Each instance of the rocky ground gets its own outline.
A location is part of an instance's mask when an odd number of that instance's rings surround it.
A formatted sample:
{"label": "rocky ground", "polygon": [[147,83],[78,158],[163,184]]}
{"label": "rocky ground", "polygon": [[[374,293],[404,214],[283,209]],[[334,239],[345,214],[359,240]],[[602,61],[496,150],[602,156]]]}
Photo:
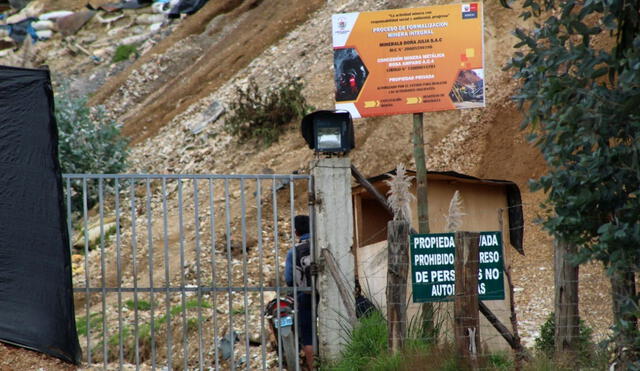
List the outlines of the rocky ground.
{"label": "rocky ground", "polygon": [[[55,75],[69,79],[76,94],[90,95],[93,103],[104,104],[113,117],[124,123],[124,132],[132,138],[131,172],[154,173],[209,173],[224,174],[263,173],[266,168],[276,173],[306,172],[312,156],[293,124],[279,142],[267,148],[251,143],[239,144],[223,130],[224,114],[219,115],[235,97],[236,86],[245,86],[251,78],[263,89],[276,87],[289,77],[300,78],[305,84],[304,96],[317,108],[332,108],[334,94],[330,23],[331,13],[426,5],[421,2],[402,0],[349,0],[296,2],[295,6],[285,1],[211,1],[196,14],[173,22],[164,22],[155,30],[138,20],[150,10],[130,10],[93,19],[72,37],[54,36],[51,40],[37,43],[27,51],[0,53],[0,63],[36,66],[47,63]],[[523,138],[517,127],[522,116],[510,101],[517,83],[501,68],[512,52],[513,38],[509,32],[520,24],[516,10],[503,9],[496,3],[485,3],[485,68],[487,108],[425,114],[428,166],[430,170],[451,170],[484,178],[512,180],[521,187],[525,220],[525,256],[511,254],[516,304],[521,336],[527,345],[532,345],[541,325],[552,310],[553,298],[552,240],[533,220],[542,213],[543,194],[528,192],[527,181],[546,172],[542,157]],[[356,148],[351,154],[352,162],[367,176],[380,175],[402,162],[412,169],[411,115],[401,115],[355,121]],[[599,340],[606,335],[611,315],[608,283],[599,266],[591,265],[581,269],[581,314]],[[139,53],[126,62],[109,63],[118,44],[137,41]],[[70,0],[63,3],[40,0],[44,10],[56,10],[63,5],[71,10],[79,10],[85,4]],[[0,347],[0,359],[21,359],[32,356],[32,352]],[[238,301],[218,315],[223,324],[234,307],[242,318],[244,303]],[[89,272],[99,272],[100,253],[90,253]],[[117,310],[117,297],[109,298],[111,329]],[[84,267],[76,267],[76,285],[86,282]],[[252,323],[259,322],[259,311],[246,309]],[[286,215],[278,219],[281,231],[287,231]],[[202,306],[203,313],[211,319],[216,311]],[[85,301],[78,300],[79,316],[84,316]],[[181,304],[181,297],[172,297],[169,305]],[[39,369],[38,361],[23,369]],[[172,282],[179,283],[180,275],[172,275]],[[233,260],[237,264],[246,257],[239,255]],[[43,369],[65,369],[53,364]],[[221,260],[219,273],[228,268]],[[304,210],[302,199],[295,210]],[[246,259],[257,259],[253,250]],[[125,284],[131,284],[131,277],[124,277]],[[186,259],[193,264],[194,252]],[[305,189],[302,185],[296,194],[303,194]],[[195,222],[187,222],[187,228],[193,228]],[[284,244],[291,236],[282,235]],[[259,277],[258,271],[252,271],[252,277]],[[92,306],[91,312],[99,310],[99,306]],[[215,233],[224,233],[218,225]]]}

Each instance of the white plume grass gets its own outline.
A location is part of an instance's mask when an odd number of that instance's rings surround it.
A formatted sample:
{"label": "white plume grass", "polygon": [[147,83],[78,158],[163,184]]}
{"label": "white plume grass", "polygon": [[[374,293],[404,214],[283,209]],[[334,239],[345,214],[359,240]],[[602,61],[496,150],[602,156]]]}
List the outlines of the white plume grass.
{"label": "white plume grass", "polygon": [[407,175],[404,164],[400,163],[397,166],[395,175],[389,173],[387,175],[390,179],[384,182],[390,186],[390,189],[387,193],[388,196],[387,201],[392,210],[394,215],[393,220],[402,220],[411,223],[411,204],[415,197],[410,191],[414,177]]}
{"label": "white plume grass", "polygon": [[459,191],[456,190],[450,202],[448,213],[445,217],[446,223],[446,230],[449,232],[454,232],[458,231],[462,225],[462,216],[466,215],[463,211],[463,203],[462,198]]}

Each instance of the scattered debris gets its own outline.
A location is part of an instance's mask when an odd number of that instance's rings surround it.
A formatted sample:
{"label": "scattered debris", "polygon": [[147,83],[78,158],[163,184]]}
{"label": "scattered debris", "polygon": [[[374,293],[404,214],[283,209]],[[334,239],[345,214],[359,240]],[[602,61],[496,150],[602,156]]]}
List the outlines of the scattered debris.
{"label": "scattered debris", "polygon": [[66,16],[62,17],[56,19],[56,23],[57,29],[61,32],[63,36],[67,36],[72,35],[76,33],[96,14],[96,10],[85,10],[76,12]]}

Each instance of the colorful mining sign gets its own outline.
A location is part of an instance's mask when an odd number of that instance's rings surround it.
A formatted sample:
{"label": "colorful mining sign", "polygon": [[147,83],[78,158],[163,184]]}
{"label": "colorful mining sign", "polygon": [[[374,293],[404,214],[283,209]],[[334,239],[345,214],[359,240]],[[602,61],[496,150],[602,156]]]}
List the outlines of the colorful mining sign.
{"label": "colorful mining sign", "polygon": [[[453,233],[444,233],[440,234],[421,234],[411,235],[410,240],[413,295],[413,302],[437,302],[453,300],[455,292],[455,272],[454,268],[455,250],[455,239]],[[480,232],[479,255],[478,290],[480,300],[504,300],[503,253],[501,232]]]}
{"label": "colorful mining sign", "polygon": [[361,117],[480,107],[484,107],[484,92],[482,2],[383,11],[339,14],[333,15],[332,22],[336,92],[336,108],[348,110],[354,118]]}

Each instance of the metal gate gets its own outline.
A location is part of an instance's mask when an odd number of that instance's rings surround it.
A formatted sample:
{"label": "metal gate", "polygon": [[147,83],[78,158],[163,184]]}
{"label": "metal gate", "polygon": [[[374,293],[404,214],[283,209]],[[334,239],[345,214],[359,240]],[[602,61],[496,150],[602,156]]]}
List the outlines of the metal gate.
{"label": "metal gate", "polygon": [[63,176],[72,259],[72,270],[77,329],[83,351],[83,369],[188,370],[283,369],[282,339],[273,335],[264,311],[268,302],[286,295],[310,289],[285,287],[283,276],[286,253],[296,242],[293,232],[293,217],[298,214],[309,214],[313,225],[313,210],[308,198],[313,186],[311,175],[83,175],[68,174]]}

